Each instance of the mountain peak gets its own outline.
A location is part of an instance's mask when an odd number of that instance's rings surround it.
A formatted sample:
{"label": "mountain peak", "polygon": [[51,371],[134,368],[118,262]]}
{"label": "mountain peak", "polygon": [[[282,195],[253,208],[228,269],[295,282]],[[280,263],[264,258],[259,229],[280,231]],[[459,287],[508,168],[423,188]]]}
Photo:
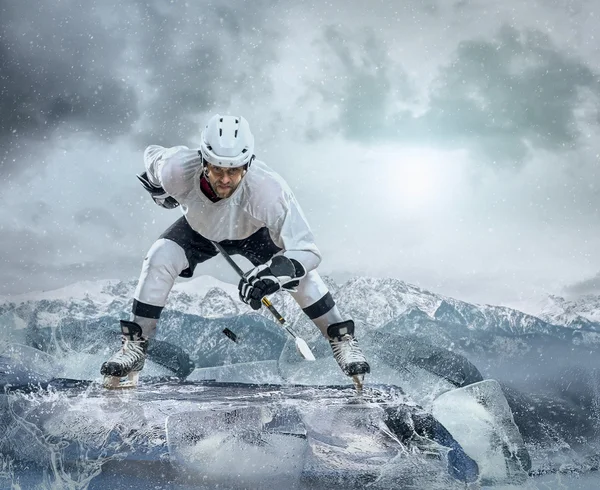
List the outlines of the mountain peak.
{"label": "mountain peak", "polygon": [[541,304],[539,310],[540,312],[538,316],[546,321],[558,324],[572,326],[575,328],[588,327],[595,328],[594,323],[600,323],[600,296],[594,295],[587,295],[573,300],[569,300],[556,295],[549,295]]}
{"label": "mountain peak", "polygon": [[[475,305],[431,292],[393,278],[354,277],[332,292],[342,315],[369,329],[380,329],[393,320],[401,317],[408,321],[437,323],[441,325],[470,330],[510,332],[514,334],[547,333],[554,335],[557,325],[574,329],[596,331],[596,325],[584,313],[600,307],[598,297],[585,303],[571,303],[557,296],[548,298],[554,310],[548,310],[547,318],[540,318],[503,306]],[[27,323],[57,325],[66,320],[88,320],[106,317],[114,319],[129,317],[136,281],[82,281],[58,290],[10,297],[1,304],[0,313],[4,314],[13,311]],[[236,285],[223,282],[209,276],[200,276],[187,281],[178,281],[168,298],[165,311],[211,318],[238,316],[250,312],[250,308],[239,300]],[[273,294],[272,300],[292,327],[315,329],[288,293]],[[260,315],[270,318],[268,311],[261,308]]]}
{"label": "mountain peak", "polygon": [[233,316],[238,315],[244,312],[245,308],[242,308],[242,303],[234,299],[224,290],[218,287],[213,287],[207,292],[202,301],[200,311],[200,315],[206,318],[212,318]]}

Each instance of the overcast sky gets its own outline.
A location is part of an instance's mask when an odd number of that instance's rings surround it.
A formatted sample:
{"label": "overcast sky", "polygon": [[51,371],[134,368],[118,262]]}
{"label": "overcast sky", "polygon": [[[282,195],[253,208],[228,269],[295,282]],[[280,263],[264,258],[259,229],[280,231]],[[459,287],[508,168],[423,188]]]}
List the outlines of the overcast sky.
{"label": "overcast sky", "polygon": [[[245,115],[255,135],[257,156],[279,172],[293,188],[311,224],[324,257],[320,271],[341,281],[355,275],[395,278],[464,300],[529,308],[547,294],[574,296],[600,292],[600,33],[600,4],[597,0],[553,1],[482,0],[330,1],[146,1],[0,0],[0,165],[2,205],[0,209],[0,295],[60,287],[84,279],[137,279],[144,254],[161,232],[181,214],[156,207],[134,177],[143,170],[142,151],[149,144],[197,146],[201,125],[215,112]],[[221,260],[213,260],[195,271],[233,281],[234,277]]]}

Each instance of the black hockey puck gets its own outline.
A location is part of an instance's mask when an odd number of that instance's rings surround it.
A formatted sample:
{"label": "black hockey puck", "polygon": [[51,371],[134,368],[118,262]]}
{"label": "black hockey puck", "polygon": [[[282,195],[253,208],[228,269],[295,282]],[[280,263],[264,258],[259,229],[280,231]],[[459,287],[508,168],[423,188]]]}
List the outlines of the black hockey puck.
{"label": "black hockey puck", "polygon": [[235,342],[237,342],[237,335],[232,331],[228,328],[225,328],[222,332],[230,339]]}

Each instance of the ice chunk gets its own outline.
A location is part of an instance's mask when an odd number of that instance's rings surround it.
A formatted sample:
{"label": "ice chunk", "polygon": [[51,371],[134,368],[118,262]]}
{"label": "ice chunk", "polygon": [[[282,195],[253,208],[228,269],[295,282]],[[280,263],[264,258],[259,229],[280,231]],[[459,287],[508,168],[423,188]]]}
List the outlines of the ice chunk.
{"label": "ice chunk", "polygon": [[485,380],[468,386],[449,391],[437,397],[432,406],[432,413],[453,435],[468,455],[477,461],[480,469],[481,483],[487,485],[510,484],[521,484],[526,480],[531,464],[529,456],[520,433],[515,423],[510,409],[499,384],[493,380]]}
{"label": "ice chunk", "polygon": [[[371,373],[365,377],[366,384],[379,384],[401,386],[415,401],[424,406],[428,406],[437,395],[454,388],[455,384],[444,376],[421,365],[412,364],[409,354],[410,350],[406,346],[405,340],[402,348],[393,342],[383,348],[371,335],[365,335],[359,342],[371,366]],[[295,350],[294,342],[291,338],[286,342],[279,360],[279,371],[282,377],[289,383],[298,384],[336,386],[352,385],[352,380],[343,374],[333,357],[329,343],[321,337],[310,342],[310,346],[317,360],[309,362],[302,359]],[[389,340],[401,342],[389,335]]]}
{"label": "ice chunk", "polygon": [[[398,400],[389,404],[367,403],[350,398],[346,401],[330,399],[324,404],[317,400],[303,412],[303,419],[306,425],[311,450],[307,459],[303,481],[318,486],[320,481],[327,481],[330,488],[375,488],[379,489],[396,488],[456,488],[461,486],[459,482],[474,481],[477,477],[477,465],[461,451],[462,459],[453,456],[450,464],[448,454],[455,450],[447,443],[452,442],[455,448],[461,449],[446,431],[446,441],[436,440],[430,436],[437,437],[433,430],[429,434],[423,430],[426,424],[413,417],[422,411],[413,406],[405,405]],[[438,425],[432,417],[420,419],[433,423],[427,426],[431,429]]]}
{"label": "ice chunk", "polygon": [[27,322],[20,317],[13,311],[8,311],[0,315],[0,340],[13,343],[26,344],[26,332]]}
{"label": "ice chunk", "polygon": [[234,483],[239,486],[248,485],[254,488],[295,488],[298,484],[308,446],[304,429],[298,423],[291,431],[289,424],[273,423],[273,412],[267,407],[241,407],[180,413],[169,416],[166,423],[167,442],[171,458],[193,474],[202,475],[202,482],[206,484],[213,482],[219,486]]}
{"label": "ice chunk", "polygon": [[247,363],[240,363],[228,365],[195,369],[186,379],[189,381],[213,380],[219,382],[251,383],[260,384],[281,384],[283,381],[279,373],[277,360],[259,361]]}
{"label": "ice chunk", "polygon": [[212,406],[170,415],[166,424],[170,458],[192,475],[194,479],[208,485],[260,488],[333,488],[356,489],[368,486],[375,489],[400,488],[457,488],[477,478],[477,466],[433,417],[393,396],[394,390],[376,396],[370,402],[356,397],[353,389],[307,387],[286,389],[259,402],[247,400],[246,405]]}
{"label": "ice chunk", "polygon": [[456,479],[469,483],[476,481],[479,476],[479,469],[477,463],[465,453],[463,449],[444,426],[428,412],[414,407],[408,412],[406,405],[396,407],[385,407],[385,423],[396,436],[402,441],[408,440],[421,446],[427,446],[426,441],[430,441],[447,448],[448,473]]}
{"label": "ice chunk", "polygon": [[[125,479],[117,487],[137,488],[155,486],[173,488],[174,482],[203,488],[343,488],[347,489],[372,488],[456,488],[458,481],[465,481],[468,470],[464,460],[451,457],[452,439],[441,439],[434,420],[421,417],[415,404],[407,404],[395,388],[371,390],[371,397],[357,398],[354,388],[238,384],[234,383],[180,383],[172,381],[142,384],[134,392],[122,393],[108,392],[95,384],[0,395],[0,452],[13,460],[23,474],[42,473],[58,488],[82,488],[92,479],[91,488],[114,488],[109,473],[121,471]],[[68,486],[77,481],[83,482],[81,487]],[[152,486],[147,475],[153,472]],[[148,463],[147,470],[142,470],[144,461]]]}
{"label": "ice chunk", "polygon": [[380,358],[386,361],[389,365],[399,367],[409,365],[417,366],[448,381],[457,387],[464,386],[483,380],[483,377],[477,368],[465,357],[454,352],[427,343],[413,335],[400,335],[387,332],[377,332],[367,336],[367,340],[370,345],[377,345]]}
{"label": "ice chunk", "polygon": [[[107,359],[105,353],[88,353],[72,351],[68,354],[63,351],[61,356],[48,354],[35,348],[19,344],[0,342],[0,387],[10,385],[15,386],[44,384],[55,378],[67,378],[79,380],[100,380],[99,366]],[[142,378],[165,376],[173,376],[172,371],[148,359],[142,374]]]}
{"label": "ice chunk", "polygon": [[152,339],[149,344],[148,353],[148,359],[159,365],[164,367],[177,377],[184,379],[194,370],[194,363],[190,358],[189,354],[182,348],[165,341],[161,341],[156,339]]}
{"label": "ice chunk", "polygon": [[[0,453],[10,459],[17,474],[14,481],[22,486],[15,485],[9,488],[62,488],[67,489],[112,488],[101,484],[89,486],[91,480],[97,478],[104,469],[103,465],[109,461],[128,460],[125,470],[131,472],[133,461],[158,460],[161,454],[166,454],[164,437],[160,438],[160,431],[144,414],[144,406],[131,398],[122,400],[117,397],[94,397],[84,393],[79,396],[70,397],[65,393],[41,390],[26,394],[18,392],[0,396]],[[127,488],[143,488],[139,486],[127,486]]]}
{"label": "ice chunk", "polygon": [[[27,382],[25,376],[21,383],[15,378],[12,384],[24,384],[34,379],[43,379],[48,380],[53,378],[62,376],[64,372],[64,365],[54,357],[37,349],[24,345],[14,343],[0,342],[0,355],[5,358],[4,376],[14,373],[18,370],[24,373],[26,372],[31,373],[31,380]],[[11,383],[11,381],[6,377],[3,384]]]}
{"label": "ice chunk", "polygon": [[[394,335],[371,335],[366,334],[360,341],[364,352],[371,365],[371,373],[365,377],[366,387],[381,384],[400,386],[410,398],[428,410],[436,409],[433,414],[461,445],[466,444],[465,452],[479,464],[482,457],[487,479],[493,481],[520,481],[527,476],[528,455],[506,400],[498,384],[492,380],[470,384],[471,388],[455,388],[459,385],[481,379],[481,375],[473,365],[459,355],[448,353],[411,338]],[[326,341],[315,341],[311,346],[317,358],[315,362],[303,362],[293,351],[293,344],[287,342],[279,361],[280,372],[286,381],[297,384],[350,385],[350,380],[343,375],[334,361]],[[469,420],[479,421],[486,420],[482,428],[475,429],[468,424]],[[479,387],[484,394],[478,397],[473,394]],[[472,432],[484,430],[482,434],[473,436]],[[506,441],[505,445],[500,444],[496,439]]]}

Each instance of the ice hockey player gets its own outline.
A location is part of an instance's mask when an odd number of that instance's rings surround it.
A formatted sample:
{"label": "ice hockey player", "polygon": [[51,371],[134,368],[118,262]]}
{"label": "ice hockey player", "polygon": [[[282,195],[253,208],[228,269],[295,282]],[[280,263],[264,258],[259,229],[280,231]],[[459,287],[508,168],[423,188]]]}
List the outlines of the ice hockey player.
{"label": "ice hockey player", "polygon": [[143,262],[141,274],[134,296],[131,321],[121,320],[122,348],[100,367],[107,387],[134,386],[144,365],[148,343],[155,335],[158,321],[177,276],[191,277],[197,265],[217,255],[217,250],[212,242],[217,242],[230,254],[241,254],[255,266],[239,282],[239,298],[257,311],[261,306],[261,299],[281,289],[288,290],[305,313],[329,341],[335,359],[344,373],[359,384],[371,369],[356,340],[354,321],[342,317],[329,291],[316,269],[322,259],[308,223],[294,195],[285,181],[262,161],[255,159],[253,134],[245,117],[217,115],[212,116],[201,133],[199,150],[178,146],[170,148],[152,145],[144,151],[145,172],[137,177],[157,204],[166,208],[180,207],[183,215],[168,228],[151,247]]}

